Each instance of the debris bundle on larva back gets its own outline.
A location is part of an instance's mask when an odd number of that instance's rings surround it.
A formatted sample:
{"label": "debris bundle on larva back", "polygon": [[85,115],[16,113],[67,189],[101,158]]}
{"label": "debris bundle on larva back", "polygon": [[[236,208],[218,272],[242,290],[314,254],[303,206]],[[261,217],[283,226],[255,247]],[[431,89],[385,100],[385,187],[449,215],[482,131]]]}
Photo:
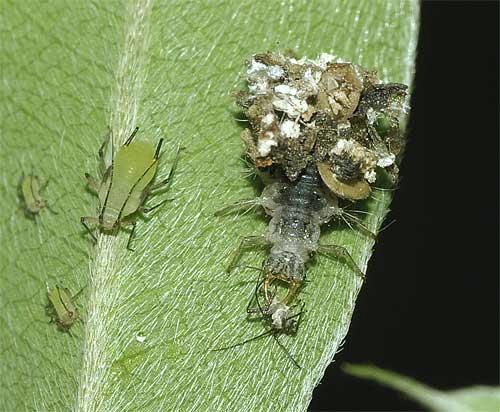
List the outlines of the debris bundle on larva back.
{"label": "debris bundle on larva back", "polygon": [[401,150],[399,127],[399,118],[403,111],[407,86],[399,84],[381,84],[375,72],[366,70],[354,64],[340,61],[331,55],[323,54],[315,60],[303,58],[299,60],[279,54],[267,53],[254,55],[247,68],[248,91],[239,93],[237,99],[239,105],[244,109],[251,127],[242,133],[248,155],[259,170],[274,165],[280,166],[289,181],[295,181],[309,164],[322,164],[321,176],[333,192],[342,197],[351,198],[347,186],[354,186],[355,199],[369,196],[369,185],[375,181],[377,167],[386,168],[395,179],[397,175],[396,158]]}
{"label": "debris bundle on larva back", "polygon": [[[249,309],[249,313],[259,312],[268,327],[268,331],[259,336],[271,335],[277,340],[277,335],[295,333],[303,310],[296,297],[304,283],[307,263],[315,252],[342,260],[359,276],[364,276],[347,249],[340,245],[320,243],[321,226],[336,218],[347,219],[340,202],[361,200],[370,196],[371,186],[376,180],[378,170],[385,169],[395,183],[398,176],[398,157],[403,145],[400,133],[399,119],[404,112],[407,86],[400,84],[380,82],[375,72],[366,70],[352,63],[341,61],[330,55],[322,54],[315,60],[295,58],[269,52],[255,55],[249,62],[247,71],[248,91],[237,93],[237,102],[244,110],[250,126],[240,135],[246,146],[246,153],[267,185],[259,198],[240,202],[223,210],[220,214],[242,207],[261,206],[271,218],[266,235],[243,238],[230,263],[230,269],[235,267],[243,252],[254,247],[268,247],[269,253],[262,265],[263,276],[256,289],[254,298],[259,310]],[[349,215],[349,219],[359,222],[355,217]]]}

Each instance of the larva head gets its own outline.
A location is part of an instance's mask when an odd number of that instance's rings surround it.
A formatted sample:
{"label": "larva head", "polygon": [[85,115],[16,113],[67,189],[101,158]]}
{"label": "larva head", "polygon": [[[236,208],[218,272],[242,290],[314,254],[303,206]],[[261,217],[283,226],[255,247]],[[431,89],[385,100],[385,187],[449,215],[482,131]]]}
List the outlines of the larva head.
{"label": "larva head", "polygon": [[284,251],[280,251],[278,252],[271,252],[264,262],[263,265],[263,269],[266,277],[280,279],[285,279],[293,281],[300,281],[304,279],[305,269],[305,263],[299,254]]}
{"label": "larva head", "polygon": [[47,307],[48,313],[61,331],[68,331],[70,328],[78,318],[78,311],[74,303],[69,290],[67,288],[63,288],[56,286],[52,289],[47,289],[47,295],[49,303]]}
{"label": "larva head", "polygon": [[42,197],[41,194],[44,186],[43,185],[38,177],[34,175],[23,175],[20,180],[19,185],[19,196],[22,203],[26,212],[30,214],[36,214],[47,205]]}

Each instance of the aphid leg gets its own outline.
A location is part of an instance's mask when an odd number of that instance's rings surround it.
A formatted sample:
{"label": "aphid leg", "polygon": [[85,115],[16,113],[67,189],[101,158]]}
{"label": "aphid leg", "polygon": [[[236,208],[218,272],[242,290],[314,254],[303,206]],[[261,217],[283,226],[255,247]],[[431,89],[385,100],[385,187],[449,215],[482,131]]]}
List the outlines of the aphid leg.
{"label": "aphid leg", "polygon": [[99,219],[94,217],[85,216],[80,218],[80,220],[82,224],[91,236],[95,242],[97,242],[97,238],[96,237],[92,232],[89,227],[87,223],[93,224],[97,224],[99,223]]}
{"label": "aphid leg", "polygon": [[105,147],[108,143],[112,134],[112,131],[110,127],[108,125],[108,132],[105,137],[103,142],[100,147],[98,151],[99,158],[102,159],[104,158],[104,151]]}
{"label": "aphid leg", "polygon": [[[180,145],[178,145],[175,158],[168,175],[165,179],[156,184],[152,185],[150,189],[152,191],[156,190],[164,186],[168,185],[168,184],[172,179],[175,171],[177,167],[179,157],[180,149]],[[161,139],[157,147],[155,155],[155,159],[158,159],[159,155],[159,152],[163,139]]]}
{"label": "aphid leg", "polygon": [[50,178],[47,178],[47,179],[41,186],[39,190],[40,193],[42,193],[47,187],[50,181]]}
{"label": "aphid leg", "polygon": [[136,250],[130,247],[130,246],[132,238],[135,232],[136,227],[136,223],[134,221],[131,232],[128,239],[127,245],[126,249],[130,251],[134,251]]}
{"label": "aphid leg", "polygon": [[302,369],[302,367],[294,358],[288,350],[279,340],[275,333],[272,334],[272,335],[276,342],[285,353],[286,355],[298,369]]}
{"label": "aphid leg", "polygon": [[87,180],[87,184],[88,186],[93,192],[98,193],[99,193],[100,185],[96,179],[94,177],[87,173],[85,173],[85,177]]}
{"label": "aphid leg", "polygon": [[[259,290],[263,283],[264,282],[260,280],[260,272],[259,274],[254,292],[247,306],[247,314],[254,314],[258,312],[259,311],[263,314],[264,312],[260,304],[259,299]],[[254,298],[258,308],[252,307],[252,305]]]}
{"label": "aphid leg", "polygon": [[167,202],[173,201],[175,199],[165,199],[165,200],[151,207],[146,208],[142,207],[141,206],[140,211],[147,214],[148,213],[158,208]]}
{"label": "aphid leg", "polygon": [[49,211],[53,214],[57,215],[60,213],[58,212],[54,209],[53,209],[49,203],[45,203],[47,204],[45,205]]}
{"label": "aphid leg", "polygon": [[227,273],[231,273],[234,268],[245,251],[256,248],[261,248],[269,246],[269,243],[264,236],[251,236],[242,238],[238,247],[234,252],[233,256],[227,269]]}
{"label": "aphid leg", "polygon": [[346,248],[338,245],[320,245],[317,252],[326,256],[344,260],[355,272],[359,276],[365,280],[365,275],[358,266]]}
{"label": "aphid leg", "polygon": [[250,209],[254,207],[262,205],[261,204],[261,199],[259,198],[255,198],[253,199],[243,200],[233,204],[227,206],[219,210],[214,213],[215,216],[222,216],[238,210],[241,209]]}
{"label": "aphid leg", "polygon": [[87,286],[83,286],[73,297],[72,295],[72,300],[75,301],[83,291],[86,287]]}

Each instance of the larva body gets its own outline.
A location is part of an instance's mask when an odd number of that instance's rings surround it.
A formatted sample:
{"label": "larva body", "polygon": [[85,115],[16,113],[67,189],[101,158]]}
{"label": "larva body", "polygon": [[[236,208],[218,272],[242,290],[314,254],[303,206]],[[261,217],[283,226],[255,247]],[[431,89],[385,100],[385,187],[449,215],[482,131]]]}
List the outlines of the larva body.
{"label": "larva body", "polygon": [[282,304],[288,304],[293,295],[301,285],[304,279],[306,265],[312,254],[318,250],[321,225],[329,221],[341,212],[335,197],[326,193],[322,187],[320,178],[316,170],[309,166],[295,182],[286,182],[274,183],[266,187],[261,197],[266,213],[271,217],[265,237],[271,248],[268,256],[263,263],[263,268],[265,279],[263,284],[265,297],[268,304],[272,301],[269,290],[274,280],[280,280],[289,284],[289,294],[282,300]]}

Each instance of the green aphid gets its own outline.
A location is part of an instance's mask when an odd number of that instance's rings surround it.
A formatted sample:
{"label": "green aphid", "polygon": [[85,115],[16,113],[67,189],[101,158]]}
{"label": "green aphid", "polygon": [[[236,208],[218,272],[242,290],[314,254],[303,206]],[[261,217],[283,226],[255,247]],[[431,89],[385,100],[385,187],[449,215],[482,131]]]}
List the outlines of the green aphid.
{"label": "green aphid", "polygon": [[42,209],[47,208],[55,213],[50,207],[42,195],[48,184],[48,180],[44,182],[37,176],[32,174],[26,175],[23,172],[18,184],[18,195],[21,206],[24,211],[25,215],[31,218],[36,219]]}
{"label": "green aphid", "polygon": [[71,296],[69,289],[60,287],[56,285],[52,290],[47,285],[47,295],[49,303],[46,307],[47,314],[51,317],[51,322],[56,323],[58,329],[64,332],[68,332],[71,327],[79,318],[78,310],[74,302],[83,289],[74,296]]}
{"label": "green aphid", "polygon": [[[87,179],[89,188],[98,195],[100,202],[100,212],[98,217],[82,217],[81,222],[91,234],[95,241],[95,237],[90,231],[88,224],[94,224],[103,232],[115,232],[122,227],[133,226],[126,248],[130,250],[130,242],[136,226],[135,221],[138,213],[149,212],[165,203],[168,199],[152,207],[145,208],[144,203],[147,197],[152,191],[166,186],[169,182],[177,165],[178,152],[173,165],[167,178],[157,184],[153,184],[157,169],[157,165],[163,140],[161,138],[155,150],[153,145],[146,141],[133,141],[138,129],[137,127],[111,161],[111,163],[106,169],[100,183],[87,173],[85,175]],[[98,152],[104,164],[103,152],[106,140]]]}

